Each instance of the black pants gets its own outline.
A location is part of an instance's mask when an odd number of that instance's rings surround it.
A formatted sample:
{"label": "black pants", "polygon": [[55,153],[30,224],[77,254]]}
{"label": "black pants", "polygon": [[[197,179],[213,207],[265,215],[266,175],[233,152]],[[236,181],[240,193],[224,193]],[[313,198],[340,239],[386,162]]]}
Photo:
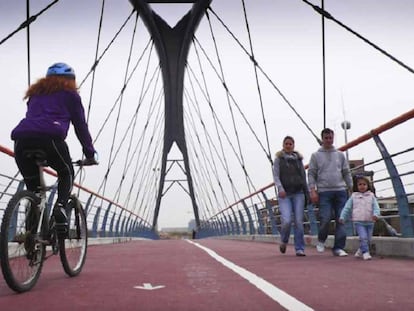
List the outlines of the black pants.
{"label": "black pants", "polygon": [[16,140],[14,145],[15,159],[20,172],[23,176],[27,189],[31,191],[36,191],[39,189],[40,183],[39,169],[34,160],[23,156],[23,151],[31,149],[42,149],[47,155],[47,164],[56,171],[58,176],[58,195],[57,202],[62,204],[65,206],[69,198],[73,185],[74,171],[68,147],[65,141],[54,139],[47,139],[31,138],[29,139],[24,139]]}

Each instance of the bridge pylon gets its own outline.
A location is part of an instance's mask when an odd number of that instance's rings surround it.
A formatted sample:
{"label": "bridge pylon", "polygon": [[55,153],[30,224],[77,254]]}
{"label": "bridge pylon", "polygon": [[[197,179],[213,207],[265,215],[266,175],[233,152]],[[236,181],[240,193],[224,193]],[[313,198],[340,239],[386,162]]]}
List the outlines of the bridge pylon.
{"label": "bridge pylon", "polygon": [[[183,157],[185,173],[188,183],[188,192],[192,203],[196,225],[200,226],[198,207],[195,198],[192,177],[190,168],[183,121],[183,105],[184,73],[188,55],[194,34],[205,12],[213,0],[196,0],[192,1],[186,0],[177,1],[159,0],[149,1],[143,0],[129,0],[134,8],[143,20],[152,38],[158,54],[163,78],[165,102],[165,112],[164,141],[158,193],[154,212],[153,225],[153,231],[156,228],[159,214],[159,211],[165,183],[168,155],[174,143],[175,142]],[[174,27],[170,27],[161,17],[152,10],[149,3],[193,3],[192,7]]]}

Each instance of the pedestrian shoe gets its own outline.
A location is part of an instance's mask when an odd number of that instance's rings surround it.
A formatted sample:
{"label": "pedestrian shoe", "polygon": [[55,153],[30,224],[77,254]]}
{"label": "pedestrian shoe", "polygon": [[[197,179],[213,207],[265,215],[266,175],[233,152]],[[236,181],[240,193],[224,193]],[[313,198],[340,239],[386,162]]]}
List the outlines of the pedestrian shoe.
{"label": "pedestrian shoe", "polygon": [[337,249],[333,251],[333,255],[336,256],[343,257],[348,256],[348,255],[344,250],[340,249]]}
{"label": "pedestrian shoe", "polygon": [[316,245],[316,248],[319,253],[321,253],[325,251],[325,247],[323,242],[318,241]]}
{"label": "pedestrian shoe", "polygon": [[296,256],[302,257],[306,256],[305,252],[302,250],[297,250],[296,252]]}
{"label": "pedestrian shoe", "polygon": [[287,244],[284,243],[280,244],[279,249],[282,254],[284,254],[286,251],[286,245]]}
{"label": "pedestrian shoe", "polygon": [[372,257],[369,252],[365,252],[367,253],[363,253],[362,258],[363,256],[363,260],[371,260],[372,258]]}
{"label": "pedestrian shoe", "polygon": [[362,252],[359,248],[354,255],[354,257],[359,258],[363,257],[362,256]]}

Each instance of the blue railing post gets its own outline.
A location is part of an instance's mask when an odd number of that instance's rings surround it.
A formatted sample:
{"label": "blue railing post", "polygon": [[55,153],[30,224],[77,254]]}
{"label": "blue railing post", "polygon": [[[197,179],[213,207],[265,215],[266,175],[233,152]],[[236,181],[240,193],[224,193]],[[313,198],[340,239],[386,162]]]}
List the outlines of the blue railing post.
{"label": "blue railing post", "polygon": [[227,219],[226,215],[223,212],[223,218],[225,222],[226,234],[227,235],[233,234],[232,233],[232,226],[231,221]]}
{"label": "blue railing post", "polygon": [[235,231],[235,226],[232,219],[230,214],[228,215],[226,216],[228,216],[228,220],[231,230],[231,234],[234,235],[235,235],[236,229]]}
{"label": "blue railing post", "polygon": [[225,235],[227,234],[226,230],[226,226],[222,219],[218,219],[219,227],[219,235]]}
{"label": "blue railing post", "polygon": [[240,233],[240,226],[237,218],[236,213],[232,207],[231,211],[232,209],[234,220],[235,228],[235,232],[238,236]]}
{"label": "blue railing post", "polygon": [[93,194],[91,194],[88,198],[88,199],[84,207],[85,215],[88,215],[90,207],[91,207],[91,201],[93,197]]}
{"label": "blue railing post", "polygon": [[391,179],[395,194],[399,211],[401,232],[403,237],[414,237],[413,222],[410,216],[409,208],[409,204],[405,190],[399,174],[396,167],[385,146],[378,135],[373,135],[374,140],[381,154],[386,166]]}
{"label": "blue railing post", "polygon": [[114,237],[115,236],[114,233],[114,227],[116,214],[116,210],[115,210],[111,218],[111,220],[109,234],[110,237]]}
{"label": "blue railing post", "polygon": [[112,202],[111,204],[110,202],[105,212],[103,219],[101,228],[101,232],[103,232],[103,234],[106,238],[107,234],[106,229],[108,217],[112,206]]}
{"label": "blue railing post", "polygon": [[98,228],[99,218],[101,210],[101,206],[99,206],[96,211],[96,213],[94,217],[92,228],[91,236],[94,237],[98,237]]}
{"label": "blue railing post", "polygon": [[243,217],[241,210],[238,210],[240,220],[241,224],[242,230],[243,235],[246,235],[247,233],[246,224]]}
{"label": "blue railing post", "polygon": [[124,211],[125,210],[121,210],[121,211],[118,218],[116,226],[115,236],[118,237],[120,236],[120,228],[121,218]]}
{"label": "blue railing post", "polygon": [[254,205],[256,212],[259,226],[258,227],[258,234],[265,234],[265,232],[263,216],[260,211],[257,205],[258,204],[254,204]]}
{"label": "blue railing post", "polygon": [[255,234],[255,230],[253,220],[251,214],[247,205],[244,200],[242,200],[242,204],[246,213],[248,219],[249,225],[249,233],[250,235]]}
{"label": "blue railing post", "polygon": [[273,211],[272,206],[267,198],[266,194],[263,191],[262,194],[265,200],[265,204],[266,208],[267,209],[271,224],[272,234],[278,235],[279,232],[278,231],[276,223],[275,216]]}
{"label": "blue railing post", "polygon": [[[18,214],[17,213],[13,213],[13,218],[11,221],[12,225],[9,226],[9,237],[14,237],[15,233],[16,233],[17,225],[17,218]],[[16,191],[16,193],[21,191],[24,189],[25,185],[24,181],[22,180],[21,180],[18,185]]]}
{"label": "blue railing post", "polygon": [[124,237],[124,230],[125,222],[127,218],[126,214],[122,219],[122,220],[119,227],[119,232],[118,236],[122,237],[123,235]]}

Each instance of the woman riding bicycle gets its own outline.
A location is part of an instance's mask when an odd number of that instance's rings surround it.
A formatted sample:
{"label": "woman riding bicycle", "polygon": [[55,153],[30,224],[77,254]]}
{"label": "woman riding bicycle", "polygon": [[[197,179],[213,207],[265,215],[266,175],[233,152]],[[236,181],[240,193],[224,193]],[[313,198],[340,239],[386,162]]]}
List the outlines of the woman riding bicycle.
{"label": "woman riding bicycle", "polygon": [[65,208],[73,186],[74,171],[68,147],[65,141],[71,121],[74,127],[77,137],[82,146],[87,165],[97,164],[95,157],[96,153],[85,117],[84,109],[77,89],[74,70],[65,63],[56,63],[48,68],[46,76],[30,86],[26,92],[24,99],[28,98],[26,117],[12,130],[11,137],[14,142],[15,160],[28,190],[35,192],[39,190],[40,182],[39,169],[34,159],[25,156],[25,150],[37,149],[44,151],[48,165],[56,171],[58,176],[58,197],[53,212],[57,224],[67,227],[67,219]]}

